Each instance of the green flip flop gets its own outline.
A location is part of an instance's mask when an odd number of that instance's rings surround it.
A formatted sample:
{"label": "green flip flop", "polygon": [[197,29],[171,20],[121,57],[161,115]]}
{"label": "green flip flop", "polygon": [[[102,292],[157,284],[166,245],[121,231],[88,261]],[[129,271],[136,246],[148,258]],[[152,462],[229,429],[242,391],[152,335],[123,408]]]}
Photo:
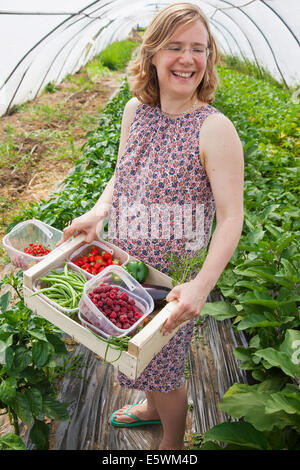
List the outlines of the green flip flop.
{"label": "green flip flop", "polygon": [[135,403],[127,408],[124,412],[123,414],[124,414],[131,417],[136,420],[136,422],[128,423],[115,421],[114,417],[118,410],[117,410],[112,414],[111,419],[111,423],[113,426],[122,427],[132,427],[145,425],[150,424],[161,424],[161,420],[153,420],[148,421],[142,420],[129,412],[129,410],[138,404],[139,403]]}

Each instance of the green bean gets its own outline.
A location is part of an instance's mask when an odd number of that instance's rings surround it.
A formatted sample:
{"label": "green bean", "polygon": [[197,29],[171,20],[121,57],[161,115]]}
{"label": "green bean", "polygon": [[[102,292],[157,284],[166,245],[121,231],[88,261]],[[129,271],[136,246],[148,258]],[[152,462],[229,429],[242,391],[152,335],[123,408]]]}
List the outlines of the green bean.
{"label": "green bean", "polygon": [[[92,329],[88,328],[96,337],[107,344],[107,345],[104,356],[104,362],[113,363],[117,361],[121,356],[123,351],[127,351],[128,349],[128,344],[131,338],[132,337],[124,336],[121,337],[111,336],[107,339],[105,339],[99,335],[95,333]],[[107,356],[109,348],[116,350],[119,350],[120,352],[119,356],[113,361],[107,361]]]}
{"label": "green bean", "polygon": [[67,264],[65,264],[62,273],[52,269],[49,274],[38,279],[39,282],[46,284],[46,287],[39,290],[32,295],[36,295],[40,293],[45,294],[49,299],[61,306],[71,309],[76,308],[81,297],[86,280],[85,276],[81,273],[74,272],[69,269]]}

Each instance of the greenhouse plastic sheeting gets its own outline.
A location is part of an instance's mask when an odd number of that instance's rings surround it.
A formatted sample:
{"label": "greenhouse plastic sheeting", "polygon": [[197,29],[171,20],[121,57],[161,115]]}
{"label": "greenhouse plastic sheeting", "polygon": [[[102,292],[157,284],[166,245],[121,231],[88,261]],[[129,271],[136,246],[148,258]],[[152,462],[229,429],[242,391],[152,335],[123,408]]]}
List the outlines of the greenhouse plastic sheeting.
{"label": "greenhouse plastic sheeting", "polygon": [[[1,0],[0,9],[0,33],[1,49],[0,72],[0,116],[10,111],[14,106],[32,99],[39,94],[49,81],[59,84],[68,73],[74,73],[112,42],[125,39],[130,31],[138,26],[146,27],[157,12],[166,5],[174,2],[145,1],[137,0],[130,1],[130,8],[127,0],[94,1],[74,0],[43,2],[36,0]],[[298,85],[300,76],[300,54],[298,37],[300,16],[300,0],[199,0],[191,2],[199,5],[208,17],[212,30],[223,53],[236,55],[242,59],[249,59],[259,67],[269,70],[273,76],[288,87]]]}

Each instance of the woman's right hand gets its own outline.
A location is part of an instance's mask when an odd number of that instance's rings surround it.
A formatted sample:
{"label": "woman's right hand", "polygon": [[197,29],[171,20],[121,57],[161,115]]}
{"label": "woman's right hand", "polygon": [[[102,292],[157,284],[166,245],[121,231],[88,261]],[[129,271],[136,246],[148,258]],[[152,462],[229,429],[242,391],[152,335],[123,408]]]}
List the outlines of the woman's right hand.
{"label": "woman's right hand", "polygon": [[111,204],[107,203],[101,203],[96,209],[95,207],[83,215],[76,218],[72,221],[70,225],[63,230],[63,238],[58,242],[56,246],[59,246],[66,241],[72,236],[75,236],[82,232],[86,232],[85,242],[90,243],[98,238],[98,234],[99,234],[102,228],[104,219],[108,216],[111,208]]}

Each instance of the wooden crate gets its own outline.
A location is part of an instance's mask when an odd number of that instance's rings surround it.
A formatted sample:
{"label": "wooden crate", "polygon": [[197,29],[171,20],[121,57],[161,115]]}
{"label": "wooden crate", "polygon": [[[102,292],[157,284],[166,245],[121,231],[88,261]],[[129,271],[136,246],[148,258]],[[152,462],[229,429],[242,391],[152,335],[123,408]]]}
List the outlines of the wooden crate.
{"label": "wooden crate", "polygon": [[[64,314],[57,309],[38,295],[32,296],[33,292],[33,282],[47,272],[62,263],[67,257],[70,254],[83,244],[84,235],[79,235],[53,250],[50,254],[38,263],[24,272],[24,299],[26,306],[36,314],[43,317],[66,333],[77,342],[82,344],[104,359],[106,353],[106,360],[113,363],[118,369],[132,379],[137,378],[153,358],[172,337],[176,332],[179,327],[167,336],[163,336],[161,332],[161,328],[163,324],[176,305],[176,302],[170,302],[163,308],[157,311],[155,315],[149,323],[129,341],[128,351],[120,353],[120,350],[107,349],[106,343],[100,339],[88,329],[80,323]],[[149,283],[168,287],[172,287],[172,279],[149,265],[149,274],[146,282]],[[118,248],[116,245],[115,250],[115,254],[118,258]],[[131,256],[130,259],[136,259]]]}

